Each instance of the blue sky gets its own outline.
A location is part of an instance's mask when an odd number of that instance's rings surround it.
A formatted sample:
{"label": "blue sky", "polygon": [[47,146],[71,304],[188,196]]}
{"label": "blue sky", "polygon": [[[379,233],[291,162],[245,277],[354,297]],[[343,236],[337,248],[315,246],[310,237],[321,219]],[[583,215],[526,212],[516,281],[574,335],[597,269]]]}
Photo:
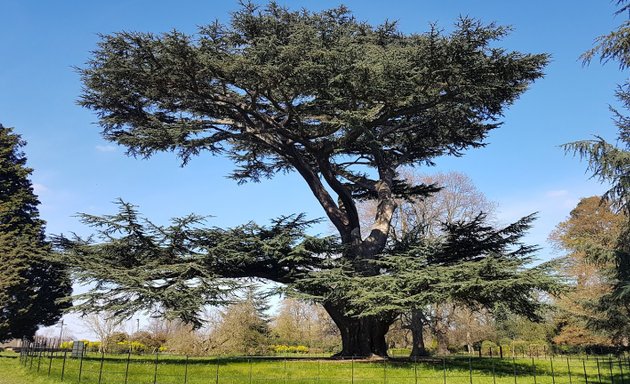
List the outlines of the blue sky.
{"label": "blue sky", "polygon": [[[173,154],[162,154],[147,160],[126,157],[123,149],[101,139],[94,114],[75,105],[82,88],[74,67],[81,67],[88,59],[98,40],[98,34],[124,30],[162,32],[174,29],[193,34],[197,27],[217,19],[227,22],[230,12],[238,8],[237,1],[122,1],[42,1],[0,0],[0,101],[0,123],[16,129],[28,143],[25,152],[34,171],[32,179],[41,201],[40,214],[47,222],[48,233],[89,232],[74,216],[78,212],[98,214],[114,212],[112,201],[120,197],[140,206],[140,210],[154,221],[164,223],[171,217],[193,212],[213,216],[207,224],[226,227],[252,220],[263,223],[278,215],[304,211],[312,218],[325,216],[305,185],[294,173],[257,184],[238,185],[225,177],[231,168],[230,161],[219,157],[200,156],[184,168]],[[555,225],[566,217],[579,198],[601,193],[605,188],[587,177],[584,163],[562,152],[560,144],[597,135],[613,140],[616,131],[607,105],[612,102],[615,84],[622,82],[624,75],[613,62],[603,66],[596,62],[584,68],[577,57],[591,47],[595,37],[610,31],[623,21],[621,16],[614,16],[614,3],[606,1],[475,1],[469,0],[343,1],[358,18],[375,24],[396,19],[403,32],[425,32],[432,21],[448,30],[460,14],[514,27],[514,32],[498,44],[508,49],[531,53],[545,52],[553,55],[544,79],[538,81],[505,113],[503,126],[490,134],[487,147],[469,151],[461,158],[438,159],[436,167],[418,170],[425,173],[459,171],[469,175],[481,191],[499,205],[498,219],[506,223],[533,212],[539,212],[539,219],[527,240],[543,246],[540,256],[543,260],[553,255],[545,240]],[[336,1],[284,1],[279,2],[293,8],[324,9],[341,4]],[[313,230],[322,233],[329,230],[325,224]]]}

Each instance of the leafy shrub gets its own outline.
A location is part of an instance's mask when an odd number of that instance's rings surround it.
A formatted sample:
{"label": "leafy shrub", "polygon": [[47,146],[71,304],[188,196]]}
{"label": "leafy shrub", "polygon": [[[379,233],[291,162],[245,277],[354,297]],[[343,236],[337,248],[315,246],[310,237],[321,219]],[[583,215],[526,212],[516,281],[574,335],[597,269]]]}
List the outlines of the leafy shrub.
{"label": "leafy shrub", "polygon": [[288,352],[289,347],[285,345],[273,345],[272,347],[273,351],[277,354],[283,354]]}
{"label": "leafy shrub", "polygon": [[481,344],[481,351],[482,355],[489,356],[491,355],[495,356],[499,355],[499,348],[497,344],[493,342],[488,340],[484,340]]}
{"label": "leafy shrub", "polygon": [[278,345],[272,345],[271,347],[273,351],[277,354],[285,354],[289,353],[294,354],[305,354],[309,352],[309,348],[306,346],[300,345],[296,346]]}
{"label": "leafy shrub", "polygon": [[515,340],[512,342],[513,354],[516,356],[522,355],[526,355],[528,350],[529,344],[527,341],[519,340]]}
{"label": "leafy shrub", "polygon": [[138,341],[133,341],[129,344],[132,353],[139,354],[150,352],[150,348],[146,345]]}
{"label": "leafy shrub", "polygon": [[305,354],[309,352],[309,348],[307,346],[299,345],[296,348],[296,352],[301,354]]}
{"label": "leafy shrub", "polygon": [[72,350],[73,345],[74,341],[65,341],[60,344],[60,349],[65,350]]}

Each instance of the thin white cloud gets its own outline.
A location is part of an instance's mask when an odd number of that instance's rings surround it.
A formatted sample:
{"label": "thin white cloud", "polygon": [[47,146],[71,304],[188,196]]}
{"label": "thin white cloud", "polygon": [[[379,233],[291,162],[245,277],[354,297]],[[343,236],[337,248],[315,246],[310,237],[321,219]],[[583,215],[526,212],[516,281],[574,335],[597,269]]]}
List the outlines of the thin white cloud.
{"label": "thin white cloud", "polygon": [[116,151],[116,146],[110,145],[98,145],[95,147],[97,151],[102,152],[112,152]]}
{"label": "thin white cloud", "polygon": [[574,185],[567,185],[567,189],[554,189],[532,190],[517,197],[513,196],[499,200],[498,219],[504,225],[515,221],[529,213],[538,212],[537,218],[529,232],[525,235],[524,241],[529,244],[537,244],[542,247],[537,257],[544,260],[557,256],[548,241],[548,236],[560,222],[566,220],[570,213],[576,206],[582,197],[595,195],[599,194],[598,190],[603,188],[595,183],[582,183]]}
{"label": "thin white cloud", "polygon": [[547,199],[551,199],[551,201],[547,201],[548,204],[553,204],[556,209],[561,209],[570,210],[574,208],[578,203],[579,199],[574,196],[567,190],[550,190],[545,193],[545,196]]}
{"label": "thin white cloud", "polygon": [[45,185],[37,183],[34,183],[33,186],[33,190],[35,194],[39,195],[48,191],[48,189]]}

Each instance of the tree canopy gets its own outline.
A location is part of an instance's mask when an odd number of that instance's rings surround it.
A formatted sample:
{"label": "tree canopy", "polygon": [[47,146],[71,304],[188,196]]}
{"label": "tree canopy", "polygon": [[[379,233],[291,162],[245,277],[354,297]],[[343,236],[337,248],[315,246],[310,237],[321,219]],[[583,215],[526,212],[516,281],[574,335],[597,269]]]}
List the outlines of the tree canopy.
{"label": "tree canopy", "polygon": [[[531,226],[533,215],[502,228],[491,220],[495,207],[475,186],[470,178],[461,173],[451,172],[421,177],[406,169],[403,173],[406,179],[442,186],[440,190],[427,197],[400,199],[392,224],[390,239],[380,258],[375,261],[381,272],[374,276],[345,276],[344,285],[339,291],[345,294],[358,315],[363,316],[391,311],[399,312],[405,315],[405,326],[411,330],[413,342],[412,356],[427,355],[424,343],[424,328],[429,329],[437,341],[437,349],[440,354],[449,354],[446,334],[449,330],[449,317],[472,311],[492,311],[498,306],[534,320],[540,320],[543,306],[538,297],[541,291],[550,292],[560,290],[560,282],[551,276],[551,262],[532,267],[536,247],[522,244],[522,237]],[[371,201],[360,205],[360,211],[367,213],[375,209]],[[342,278],[343,274],[334,277]]]}
{"label": "tree canopy", "polygon": [[[621,108],[610,107],[619,133],[616,145],[607,141],[599,135],[590,140],[583,140],[565,144],[564,149],[588,160],[588,169],[592,172],[594,177],[611,186],[602,197],[615,208],[624,212],[630,219],[630,117],[627,112],[630,108],[630,84],[627,78],[624,83],[618,85],[615,96],[621,104]],[[603,63],[613,60],[617,62],[621,70],[626,70],[630,65],[630,20],[626,19],[617,29],[606,35],[597,38],[595,47],[581,55],[585,64],[589,64],[598,55]],[[630,305],[630,221],[628,221],[623,232],[618,236],[615,258],[617,276],[613,295],[606,297],[607,305],[612,305],[615,301],[620,304],[626,306]],[[617,3],[620,7],[616,14],[624,14],[630,10],[630,6],[627,0],[618,0]]]}
{"label": "tree canopy", "polygon": [[[145,156],[164,150],[177,151],[184,161],[203,152],[228,155],[238,166],[230,176],[241,182],[260,180],[281,171],[297,171],[305,180],[345,240],[359,225],[353,197],[419,193],[424,191],[396,181],[395,171],[399,166],[423,164],[443,154],[460,155],[465,148],[481,146],[488,131],[497,127],[501,112],[523,92],[529,83],[540,76],[548,56],[523,54],[492,47],[492,43],[505,35],[508,29],[463,18],[448,37],[436,28],[425,34],[403,35],[392,22],[375,27],[358,21],[343,7],[318,13],[292,12],[273,3],[261,10],[249,3],[233,14],[231,26],[216,23],[202,27],[194,37],[175,31],[161,35],[123,32],[104,36],[87,67],[80,70],[85,89],[79,103],[97,112],[105,137],[127,147],[131,154]],[[378,212],[375,230],[387,223],[389,202]],[[356,168],[376,170],[376,179]],[[339,199],[339,205],[322,183],[326,183]]]}
{"label": "tree canopy", "polygon": [[[583,140],[565,144],[564,147],[567,152],[572,152],[589,161],[589,170],[593,172],[593,176],[604,182],[610,183],[611,187],[603,196],[617,208],[624,210],[626,214],[630,214],[630,202],[628,198],[630,189],[630,117],[626,115],[630,107],[630,85],[627,80],[622,84],[618,85],[615,95],[621,105],[622,110],[610,106],[619,134],[616,146],[597,135],[594,140]],[[590,64],[595,57],[599,56],[601,62],[605,63],[611,60],[617,61],[621,70],[626,70],[630,65],[630,20],[625,20],[617,29],[608,34],[597,38],[595,46],[581,56],[584,64]],[[618,0],[617,4],[621,6],[616,14],[622,14],[630,10],[630,5],[625,4],[628,0]]]}
{"label": "tree canopy", "polygon": [[[374,262],[386,247],[397,198],[423,197],[436,190],[437,186],[408,183],[398,174],[400,167],[430,164],[440,155],[461,156],[466,149],[482,146],[489,131],[501,125],[502,112],[536,79],[541,77],[548,55],[512,52],[495,46],[510,29],[462,17],[448,35],[436,27],[423,34],[404,34],[391,21],[375,26],[356,20],[345,6],[319,12],[292,11],[272,2],[262,8],[247,2],[233,14],[230,24],[213,23],[199,28],[197,35],[187,35],[177,31],[161,34],[126,32],[103,35],[88,64],[79,70],[85,88],[79,103],[97,113],[104,137],[126,147],[131,155],[147,157],[162,151],[175,151],[185,163],[205,153],[230,157],[236,166],[230,176],[240,183],[270,178],[279,172],[296,172],[302,177],[338,232],[338,241],[303,237],[306,223],[301,217],[282,218],[266,228],[251,224],[225,231],[204,231],[201,239],[188,236],[194,220],[176,223],[173,227],[117,227],[117,217],[86,217],[87,222],[100,226],[107,243],[90,248],[80,241],[66,242],[66,249],[75,250],[73,263],[100,283],[97,288],[121,294],[126,300],[112,300],[118,306],[159,304],[174,307],[212,302],[221,296],[222,279],[247,276],[294,284],[311,272],[343,265],[353,274],[368,276],[379,274]],[[393,318],[390,314],[359,319],[348,316],[350,303],[337,297],[334,284],[310,285],[309,294],[317,295],[341,331],[345,355],[387,354],[384,335]],[[373,199],[377,206],[364,238],[356,201]],[[155,266],[138,277],[124,271],[114,277],[95,261],[105,257],[107,268]],[[117,231],[148,244],[149,253],[124,240],[125,254],[115,252],[121,238],[114,236]],[[187,267],[201,253],[207,260],[195,267]]]}
{"label": "tree canopy", "polygon": [[141,216],[133,205],[120,201],[118,214],[102,216],[82,215],[83,222],[93,227],[95,234],[88,239],[55,237],[56,246],[65,251],[65,262],[73,270],[76,281],[83,284],[96,283],[92,289],[76,296],[75,310],[87,313],[93,311],[110,312],[116,316],[129,317],[139,309],[163,312],[168,317],[177,317],[200,326],[202,306],[229,304],[234,297],[231,293],[240,285],[234,279],[256,277],[288,284],[323,266],[326,252],[331,252],[331,239],[319,239],[307,236],[304,231],[309,223],[300,216],[280,218],[267,227],[251,223],[228,229],[202,227],[203,217],[192,215],[175,219],[167,226],[158,225]]}
{"label": "tree canopy", "polygon": [[561,260],[561,272],[569,278],[571,288],[564,296],[557,299],[557,306],[560,311],[559,334],[556,339],[562,343],[584,345],[600,343],[607,344],[614,343],[620,345],[630,336],[630,314],[626,306],[615,303],[610,294],[615,283],[616,261],[618,240],[628,220],[623,212],[614,212],[610,203],[602,202],[600,197],[592,196],[581,200],[571,212],[568,219],[558,224],[551,238],[558,247],[567,253]]}
{"label": "tree canopy", "polygon": [[67,300],[71,292],[71,284],[68,276],[60,264],[51,262],[51,245],[45,241],[44,221],[39,218],[38,206],[39,202],[34,192],[30,177],[32,170],[26,166],[26,158],[21,149],[26,143],[10,128],[3,127],[0,123],[0,263],[2,267],[0,271],[0,341],[14,338],[33,337],[39,326],[53,325],[61,318],[62,310],[71,305]]}
{"label": "tree canopy", "polygon": [[499,303],[514,313],[534,319],[540,319],[539,311],[542,304],[537,296],[536,292],[560,292],[561,283],[550,273],[552,264],[546,262],[532,268],[533,254],[538,248],[521,243],[522,237],[530,227],[534,217],[529,216],[503,228],[495,228],[485,222],[485,216],[480,214],[469,222],[445,223],[442,237],[428,238],[419,229],[411,230],[401,239],[391,242],[378,260],[374,261],[382,273],[372,276],[363,276],[339,269],[312,275],[317,279],[331,280],[342,284],[336,291],[353,304],[353,309],[361,316],[420,308],[427,305],[454,302],[473,308],[483,307],[491,309]]}

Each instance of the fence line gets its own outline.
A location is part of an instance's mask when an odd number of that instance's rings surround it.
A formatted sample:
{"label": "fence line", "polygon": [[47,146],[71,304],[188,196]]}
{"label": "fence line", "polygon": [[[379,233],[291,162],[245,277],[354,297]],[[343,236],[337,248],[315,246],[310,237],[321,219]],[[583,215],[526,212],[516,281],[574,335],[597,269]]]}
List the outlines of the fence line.
{"label": "fence line", "polygon": [[[491,378],[493,384],[620,384],[630,384],[630,358],[627,354],[615,356],[560,357],[551,355],[547,358],[537,358],[525,359],[475,356],[430,358],[401,361],[395,359],[376,362],[352,358],[345,361],[337,360],[247,357],[233,358],[192,358],[188,356],[173,356],[157,352],[150,356],[132,357],[131,351],[124,355],[104,355],[89,356],[83,351],[68,356],[68,351],[59,348],[59,343],[39,339],[32,342],[25,341],[21,350],[19,363],[34,372],[74,383],[107,384],[155,384],[264,383],[342,383],[363,384],[367,383],[460,384],[487,384]],[[322,372],[322,364],[326,365],[326,372]]]}

